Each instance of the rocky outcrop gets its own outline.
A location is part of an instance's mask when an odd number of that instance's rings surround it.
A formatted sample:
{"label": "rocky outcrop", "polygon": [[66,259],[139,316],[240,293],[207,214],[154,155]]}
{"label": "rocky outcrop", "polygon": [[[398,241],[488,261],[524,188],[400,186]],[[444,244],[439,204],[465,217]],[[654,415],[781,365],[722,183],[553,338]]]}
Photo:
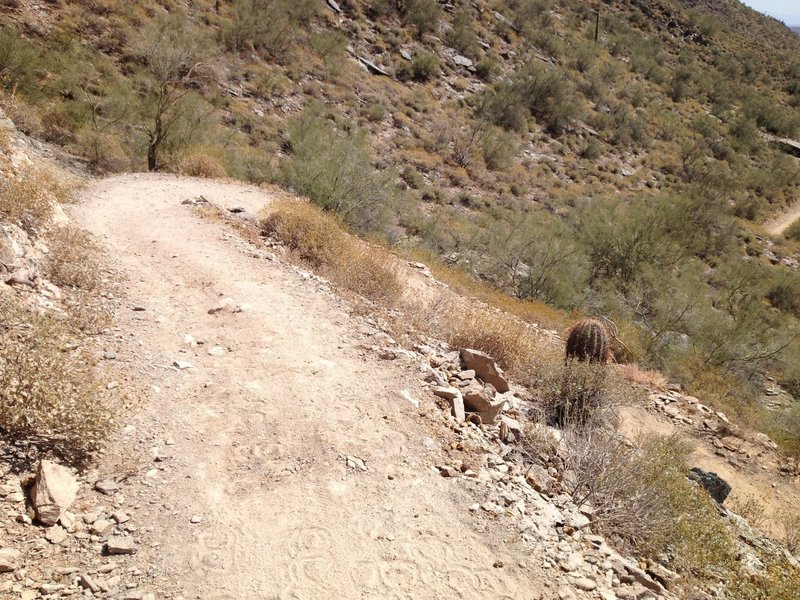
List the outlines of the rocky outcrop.
{"label": "rocky outcrop", "polygon": [[723,504],[731,491],[731,487],[727,482],[714,472],[705,471],[697,467],[691,469],[689,477],[701,485],[718,504]]}

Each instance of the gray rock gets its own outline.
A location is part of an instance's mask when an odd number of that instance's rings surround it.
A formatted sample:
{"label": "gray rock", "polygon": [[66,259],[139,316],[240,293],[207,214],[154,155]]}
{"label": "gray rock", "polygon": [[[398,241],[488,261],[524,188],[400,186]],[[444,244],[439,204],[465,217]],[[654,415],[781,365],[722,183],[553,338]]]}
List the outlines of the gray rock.
{"label": "gray rock", "polygon": [[173,364],[177,369],[182,370],[188,369],[194,367],[192,363],[186,361],[174,360]]}
{"label": "gray rock", "polygon": [[487,383],[492,384],[497,391],[501,393],[506,393],[510,389],[508,384],[502,373],[493,360],[486,354],[477,350],[467,349],[462,349],[460,353],[462,363],[464,368],[474,370],[478,378]]}
{"label": "gray rock", "polygon": [[451,411],[453,415],[458,423],[462,423],[466,420],[465,407],[463,398],[460,393],[450,400]]}
{"label": "gray rock", "polygon": [[236,304],[234,300],[230,298],[224,298],[221,302],[208,310],[208,314],[215,314],[223,312],[229,313],[233,314],[242,312],[242,308]]}
{"label": "gray rock", "polygon": [[47,530],[45,534],[45,538],[52,544],[60,544],[65,541],[67,537],[67,533],[65,529],[57,525],[55,525]]}
{"label": "gray rock", "polygon": [[79,484],[68,469],[48,460],[41,460],[38,466],[35,481],[31,491],[31,500],[38,519],[44,526],[51,526],[58,522],[61,515],[70,507],[78,492]]}
{"label": "gray rock", "polygon": [[443,398],[447,400],[452,400],[462,394],[457,388],[451,387],[440,386],[433,389],[433,393],[437,396]]}
{"label": "gray rock", "polygon": [[544,493],[549,492],[550,486],[550,477],[546,469],[537,464],[532,464],[529,468],[526,474],[526,480],[537,492]]}
{"label": "gray rock", "polygon": [[130,517],[124,512],[120,510],[112,512],[111,517],[116,523],[121,524],[126,522],[130,520]]}
{"label": "gray rock", "polygon": [[104,353],[104,356],[103,356],[105,360],[116,360],[117,356],[115,352],[109,351]]}
{"label": "gray rock", "polygon": [[472,60],[462,55],[457,55],[453,57],[453,61],[456,65],[468,68],[473,68],[474,64]]}
{"label": "gray rock", "polygon": [[115,493],[119,490],[119,486],[115,481],[111,480],[99,480],[94,484],[94,489],[106,495],[111,495]]}
{"label": "gray rock", "polygon": [[586,591],[590,591],[594,590],[597,586],[596,582],[590,578],[584,577],[574,578],[572,581],[574,586],[581,590]]}
{"label": "gray rock", "polygon": [[105,519],[97,519],[89,528],[91,532],[97,535],[103,535],[107,533],[114,525],[112,522]]}
{"label": "gray rock", "polygon": [[373,61],[363,56],[357,56],[358,62],[369,72],[373,74],[383,76],[390,77],[390,74],[379,66]]}
{"label": "gray rock", "polygon": [[139,550],[132,537],[128,536],[113,536],[106,542],[106,549],[109,555],[130,555],[134,554]]}

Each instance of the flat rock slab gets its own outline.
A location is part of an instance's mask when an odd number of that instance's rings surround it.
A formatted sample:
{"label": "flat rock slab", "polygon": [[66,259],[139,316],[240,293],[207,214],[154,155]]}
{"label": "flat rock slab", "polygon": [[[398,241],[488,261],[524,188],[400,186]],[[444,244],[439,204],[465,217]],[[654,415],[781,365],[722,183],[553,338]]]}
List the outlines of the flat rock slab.
{"label": "flat rock slab", "polygon": [[110,538],[106,544],[106,549],[109,555],[130,555],[134,554],[139,550],[132,537],[128,536],[115,536]]}

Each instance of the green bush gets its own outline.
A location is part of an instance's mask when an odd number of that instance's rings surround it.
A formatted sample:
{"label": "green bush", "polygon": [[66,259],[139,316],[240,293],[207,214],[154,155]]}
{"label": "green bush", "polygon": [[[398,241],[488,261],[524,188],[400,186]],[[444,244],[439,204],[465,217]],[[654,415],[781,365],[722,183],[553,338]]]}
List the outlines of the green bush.
{"label": "green bush", "polygon": [[426,52],[419,52],[414,55],[411,66],[413,78],[418,81],[426,81],[439,74],[439,59],[435,54]]}
{"label": "green bush", "polygon": [[794,222],[785,230],[784,234],[786,238],[791,240],[800,241],[800,218]]}
{"label": "green bush", "polygon": [[323,30],[316,33],[311,36],[311,46],[322,58],[324,62],[326,73],[328,77],[335,77],[339,75],[344,67],[346,58],[346,48],[348,40],[347,36],[343,32],[332,30]]}
{"label": "green bush", "polygon": [[319,10],[318,3],[311,0],[233,0],[233,16],[229,24],[223,31],[223,37],[229,48],[240,51],[250,46],[262,52],[269,58],[280,61],[286,60],[288,51],[302,28]]}
{"label": "green bush", "polygon": [[406,24],[413,26],[418,37],[422,37],[426,33],[436,32],[441,13],[437,0],[407,0],[401,4],[401,13]]}
{"label": "green bush", "polygon": [[477,58],[479,52],[478,39],[476,34],[472,26],[474,19],[471,13],[466,10],[462,10],[456,15],[451,28],[447,33],[446,39],[447,43],[461,54],[474,59]]}
{"label": "green bush", "polygon": [[289,141],[292,153],[281,165],[282,176],[287,184],[325,209],[331,211],[360,231],[375,231],[383,225],[386,206],[394,196],[393,174],[389,171],[378,171],[373,165],[373,156],[366,133],[356,128],[344,130],[338,128],[331,122],[323,118],[316,108],[309,108],[289,122]]}

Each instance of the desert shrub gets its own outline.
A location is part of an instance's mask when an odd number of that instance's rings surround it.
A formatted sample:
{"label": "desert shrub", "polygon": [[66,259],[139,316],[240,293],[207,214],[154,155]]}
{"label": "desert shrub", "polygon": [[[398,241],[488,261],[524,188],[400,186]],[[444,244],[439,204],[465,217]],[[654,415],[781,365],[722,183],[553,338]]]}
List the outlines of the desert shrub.
{"label": "desert shrub", "polygon": [[227,176],[227,171],[222,161],[217,157],[201,150],[188,153],[178,159],[175,169],[178,173],[189,176],[208,178],[223,178]]}
{"label": "desert shrub", "polygon": [[467,10],[463,9],[456,15],[451,28],[447,33],[446,38],[447,43],[463,55],[474,59],[477,57],[479,48],[477,36],[472,26],[473,21],[473,17]]}
{"label": "desert shrub", "polygon": [[800,512],[795,508],[786,508],[777,515],[779,524],[782,531],[783,540],[788,550],[794,554],[800,553]]}
{"label": "desert shrub", "polygon": [[243,50],[249,46],[264,53],[267,57],[279,60],[285,60],[287,52],[302,26],[317,13],[318,5],[312,0],[234,0],[233,5],[233,16],[230,23],[223,32],[224,39],[229,48],[236,50]]}
{"label": "desert shrub", "polygon": [[12,27],[3,27],[0,31],[0,85],[6,89],[22,91],[27,93],[34,91],[37,78],[43,65],[39,52]]}
{"label": "desert shrub", "polygon": [[54,209],[54,197],[52,193],[52,181],[45,172],[30,169],[21,173],[15,178],[6,179],[0,183],[0,213],[8,220],[18,224],[29,233],[34,233],[46,227],[52,217]]}
{"label": "desert shrub", "polygon": [[516,141],[512,134],[496,127],[493,127],[488,129],[481,139],[481,145],[485,166],[491,170],[503,170],[508,169],[517,151],[517,146]]}
{"label": "desert shrub", "polygon": [[315,203],[337,215],[350,225],[361,231],[378,229],[385,218],[385,207],[395,192],[393,174],[388,170],[380,172],[373,165],[372,153],[366,133],[355,128],[343,130],[326,120],[314,109],[308,109],[289,122],[289,137],[292,153],[282,164],[282,174],[286,182],[300,193],[306,195]]}
{"label": "desert shrub", "polygon": [[3,331],[0,341],[0,428],[6,441],[13,443],[34,442],[38,448],[49,451],[73,463],[80,462],[100,448],[112,422],[109,408],[99,400],[86,359],[63,351],[63,346],[70,338],[69,332],[62,323],[47,315],[38,315],[20,310],[6,300],[0,300],[0,327]]}
{"label": "desert shrub", "polygon": [[475,66],[476,68],[476,74],[483,80],[489,80],[496,70],[497,66],[496,61],[488,56],[484,56],[478,60]]}
{"label": "desert shrub", "polygon": [[340,31],[334,30],[323,30],[316,33],[311,36],[311,47],[322,57],[325,67],[327,77],[335,77],[339,75],[344,67],[346,59],[346,48],[348,40],[347,36]]}
{"label": "desert shrub", "polygon": [[373,102],[368,105],[365,110],[365,115],[368,121],[375,123],[379,122],[383,120],[386,114],[386,109],[384,105],[378,102]]}
{"label": "desert shrub", "polygon": [[469,299],[461,302],[452,300],[441,300],[433,305],[423,314],[418,315],[420,329],[442,336],[453,347],[472,348],[485,352],[491,356],[517,380],[524,383],[533,381],[541,365],[541,348],[534,329],[522,320],[473,299]]}
{"label": "desert shrub", "polygon": [[265,234],[273,234],[301,259],[317,267],[332,264],[341,253],[341,247],[344,243],[344,236],[339,222],[334,216],[323,213],[311,206],[301,202],[285,202],[268,208],[260,217],[260,225]]}
{"label": "desert shrub", "polygon": [[406,24],[413,26],[418,37],[422,37],[424,34],[436,31],[441,13],[437,0],[408,0],[402,3],[401,9],[401,13]]}
{"label": "desert shrub", "polygon": [[800,218],[794,222],[785,230],[784,234],[786,238],[791,240],[800,241]]}
{"label": "desert shrub", "polygon": [[609,430],[601,428],[567,431],[561,444],[566,468],[575,473],[567,489],[577,503],[587,503],[593,507],[599,528],[628,545],[639,555],[652,558],[669,551],[672,560],[670,566],[682,572],[697,575],[733,569],[735,558],[733,539],[725,524],[719,517],[712,501],[705,492],[687,479],[685,461],[690,448],[676,437],[657,437],[640,441],[638,445],[630,445]]}
{"label": "desert shrub", "polygon": [[439,59],[435,54],[426,52],[419,52],[414,55],[411,66],[411,70],[413,78],[418,81],[427,81],[439,73]]}
{"label": "desert shrub", "polygon": [[481,104],[481,110],[494,124],[510,129],[523,130],[526,114],[532,115],[554,135],[560,135],[571,121],[579,115],[579,107],[575,99],[577,95],[568,80],[557,70],[548,68],[537,61],[531,61],[519,68],[513,75],[511,81],[499,83]]}
{"label": "desert shrub", "polygon": [[793,273],[785,273],[778,280],[771,284],[766,296],[769,301],[774,307],[800,318],[800,275]]}
{"label": "desert shrub", "polygon": [[588,256],[592,279],[607,278],[616,280],[624,285],[633,282],[647,266],[663,267],[674,263],[680,252],[670,240],[667,234],[667,215],[662,205],[651,203],[645,200],[638,200],[629,205],[623,205],[616,202],[596,202],[585,210],[578,225],[579,237]]}
{"label": "desert shrub", "polygon": [[336,266],[328,273],[333,282],[359,294],[382,306],[392,306],[398,301],[403,291],[403,286],[400,279],[398,266],[391,256],[378,247],[364,246],[352,242],[346,245],[349,249],[338,257]]}
{"label": "desert shrub", "polygon": [[47,242],[49,251],[46,263],[46,273],[48,278],[59,286],[66,286],[79,289],[83,291],[91,291],[99,285],[99,266],[97,262],[97,256],[99,249],[89,234],[79,228],[72,225],[64,225],[53,228],[47,232]]}
{"label": "desert shrub", "polygon": [[765,571],[757,577],[733,577],[724,588],[725,597],[740,600],[795,600],[800,589],[800,570],[782,558],[773,558],[767,562]]}
{"label": "desert shrub", "polygon": [[87,158],[92,169],[97,173],[109,173],[122,172],[130,169],[131,161],[119,137],[113,133],[100,131],[87,127],[78,132],[77,136],[76,149],[80,154]]}
{"label": "desert shrub", "polygon": [[265,234],[276,236],[299,258],[338,285],[384,306],[390,306],[398,300],[403,290],[399,277],[397,264],[388,252],[360,241],[347,233],[342,224],[337,218],[312,205],[295,201],[284,201],[266,208],[260,217],[260,226]]}
{"label": "desert shrub", "polygon": [[606,365],[573,363],[565,367],[555,369],[546,375],[539,384],[541,395],[540,405],[545,423],[563,428],[570,427],[581,429],[594,426],[609,419],[613,410],[611,403],[613,399],[608,392],[607,387],[608,369]]}

